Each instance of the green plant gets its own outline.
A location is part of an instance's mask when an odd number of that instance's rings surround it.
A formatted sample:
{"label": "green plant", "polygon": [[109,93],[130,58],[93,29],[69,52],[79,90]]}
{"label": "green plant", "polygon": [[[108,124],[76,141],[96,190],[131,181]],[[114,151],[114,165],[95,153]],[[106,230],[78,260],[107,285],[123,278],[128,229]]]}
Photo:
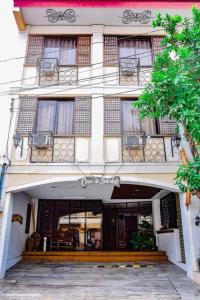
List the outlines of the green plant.
{"label": "green plant", "polygon": [[200,58],[200,9],[193,6],[192,13],[192,18],[183,18],[180,16],[170,16],[168,13],[164,18],[159,14],[153,24],[154,27],[161,27],[166,31],[166,35],[163,39],[162,43],[163,49],[162,53],[158,54],[155,61],[151,78],[151,82],[145,87],[144,91],[138,100],[133,105],[140,109],[142,117],[148,117],[157,118],[167,116],[174,118],[182,129],[184,138],[188,141],[194,161],[188,162],[188,164],[183,165],[177,169],[176,183],[179,187],[181,192],[185,192],[198,195],[200,191],[200,163],[198,158],[200,151]]}
{"label": "green plant", "polygon": [[139,224],[139,228],[138,232],[132,234],[131,240],[129,242],[129,247],[134,250],[156,250],[156,245],[155,238],[153,234],[152,227],[150,223],[146,221],[142,221],[142,224]]}

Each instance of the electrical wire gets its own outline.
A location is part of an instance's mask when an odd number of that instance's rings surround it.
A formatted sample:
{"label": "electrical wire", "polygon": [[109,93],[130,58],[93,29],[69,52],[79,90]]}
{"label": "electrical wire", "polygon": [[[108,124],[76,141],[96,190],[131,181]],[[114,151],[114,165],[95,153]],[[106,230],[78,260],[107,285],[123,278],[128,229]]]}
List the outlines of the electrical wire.
{"label": "electrical wire", "polygon": [[[142,52],[141,52],[137,54],[121,57],[121,58],[117,60],[115,59],[107,60],[106,62],[115,62],[121,59],[132,58],[137,58],[138,55],[138,59],[145,58],[149,56],[152,56],[152,49],[150,49],[150,50]],[[0,85],[10,84],[13,83],[25,81],[31,79],[35,79],[35,80],[40,78],[39,74],[38,76],[36,75],[37,76],[26,77],[22,79],[18,80],[14,80],[9,82],[4,82],[0,83]],[[91,67],[100,64],[105,63],[105,60],[104,62],[94,63],[96,64],[90,64],[89,67]],[[91,68],[90,72],[91,71],[98,70],[98,69],[102,69],[102,66],[95,68]],[[79,75],[83,74],[84,73],[89,71],[87,70],[83,70],[85,71],[79,71]],[[67,70],[68,72],[73,71],[76,67],[74,67],[72,68]],[[157,50],[163,49],[163,47],[162,46],[158,47],[154,49]],[[78,69],[85,68],[89,66],[79,66],[81,67],[77,67],[77,68]],[[151,54],[149,55],[141,56],[141,54],[145,54],[147,53]],[[66,72],[64,69],[63,71],[59,71],[59,74]],[[8,92],[6,91],[4,91],[0,94]]]}
{"label": "electrical wire", "polygon": [[[118,37],[118,40],[122,40],[131,38],[139,36],[142,36],[149,35],[149,34],[161,31],[163,31],[163,29],[156,29],[158,30],[154,30],[134,35],[125,36],[121,37]],[[9,62],[7,61],[22,59],[27,58],[27,56],[20,56],[22,57],[7,58],[9,59],[0,60],[0,63]],[[75,48],[70,47],[68,48],[63,48],[58,52],[68,50],[72,50]],[[93,42],[89,45],[100,44],[104,44],[104,40],[103,42]],[[53,50],[55,51],[49,51],[45,53],[49,54],[50,52],[50,54],[55,52],[55,53],[59,51],[57,50]],[[35,55],[31,55],[34,56],[38,56],[37,54],[33,54]],[[48,35],[44,35],[44,37],[48,37]],[[58,35],[51,35],[56,37]],[[38,34],[34,34],[36,35],[40,35]],[[34,35],[33,33],[32,36],[34,36]],[[92,36],[91,34],[90,36]]]}
{"label": "electrical wire", "polygon": [[[102,78],[104,81],[103,80],[102,84],[107,84],[110,82],[107,80],[105,81],[106,78],[114,77],[115,78],[111,81],[118,80],[119,72],[113,72],[111,73],[103,74],[85,78],[79,80],[79,82],[81,82],[90,81],[95,79],[97,80]],[[95,86],[101,84],[101,83],[102,82],[97,82],[95,83],[90,83],[86,85],[81,85],[77,87],[77,85],[72,87],[67,88],[54,92],[44,93],[39,95],[40,97],[44,95],[49,95],[65,91],[69,91],[87,87],[88,88],[92,87],[90,86]],[[16,95],[17,94],[19,94],[21,92],[28,92],[36,90],[42,90],[47,89],[53,87],[59,87],[58,83],[44,86],[38,86],[23,90],[17,91]],[[148,72],[146,71],[149,69],[147,68],[144,70],[139,72],[139,74]],[[2,96],[6,95],[5,92],[4,94],[0,94],[0,96]],[[76,82],[78,81],[74,81],[74,83]],[[15,94],[14,91],[13,94]],[[117,79],[116,77],[117,75]],[[73,84],[73,81],[72,82]]]}

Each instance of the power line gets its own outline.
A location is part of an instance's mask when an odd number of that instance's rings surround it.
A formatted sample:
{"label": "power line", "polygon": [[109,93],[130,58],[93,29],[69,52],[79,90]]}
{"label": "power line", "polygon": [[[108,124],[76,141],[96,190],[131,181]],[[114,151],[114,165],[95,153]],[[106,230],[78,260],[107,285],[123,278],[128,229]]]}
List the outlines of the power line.
{"label": "power line", "polygon": [[[97,63],[91,64],[87,66],[77,66],[77,69],[88,67],[90,67],[104,63],[120,61],[120,59],[129,58],[137,58],[138,55],[138,59],[144,58],[150,56],[152,56],[152,49],[150,49],[150,50],[134,54],[135,55],[130,55],[122,57],[121,58],[108,60]],[[41,76],[37,76],[37,75],[35,76],[27,77],[22,79],[10,81],[8,82],[4,82],[0,83],[0,85],[2,85],[14,83],[23,81],[31,79],[37,79]],[[163,47],[162,46],[158,46],[154,49],[156,50],[163,49]],[[94,68],[93,67],[92,71],[94,70],[101,69],[102,67],[101,65],[100,67]],[[68,72],[73,71],[76,66],[72,68],[67,70]],[[89,71],[87,70],[86,70],[82,72],[79,72],[79,74],[82,74]],[[141,56],[141,54],[147,54],[145,53],[150,53],[150,55]],[[65,70],[64,70],[62,71],[58,72],[61,73],[65,72]]]}
{"label": "power line", "polygon": [[[44,95],[50,95],[62,92],[74,90],[86,88],[89,88],[96,85],[103,84],[105,83],[106,84],[113,81],[116,81],[116,75],[120,75],[119,74],[118,72],[112,72],[114,73],[103,74],[105,75],[100,75],[92,77],[89,77],[85,79],[83,79],[83,81],[87,81],[91,79],[101,79],[102,77],[103,81],[102,82],[94,83],[90,83],[86,85],[75,86],[73,87],[67,88],[60,90],[52,92],[52,91],[48,93],[44,93],[37,96],[40,97]],[[38,86],[34,88],[29,89],[22,91],[24,92],[28,91],[29,92],[32,90],[45,89],[51,87],[56,87],[59,85],[55,84],[57,85],[48,85],[43,87],[43,86],[38,87]],[[105,81],[106,78],[110,78],[108,77],[114,77],[114,79]],[[147,71],[143,70],[145,71],[141,71],[140,73],[144,73]],[[4,96],[7,94],[0,94],[0,96]],[[143,85],[142,90],[144,87]]]}
{"label": "power line", "polygon": [[[57,82],[55,85],[39,86],[33,87],[29,89],[26,90],[31,90],[43,88],[47,88],[53,86],[58,86]],[[2,91],[0,94],[0,96],[5,95],[11,94],[8,92],[10,91],[5,90],[7,91]],[[23,81],[34,78],[35,79],[40,77],[38,76],[33,76],[35,77],[26,78],[18,81]],[[79,82],[87,80],[89,80],[93,77],[87,77],[89,78],[84,78],[79,80]],[[84,70],[86,71],[80,72],[78,73],[79,75],[86,72],[88,73],[89,72],[88,70]],[[129,55],[131,56],[126,56],[121,59],[125,58],[129,58],[134,56],[135,58],[135,55]],[[99,67],[97,68],[91,69],[90,71],[97,70],[97,69],[101,69],[103,67]],[[143,56],[139,58],[144,58],[150,56],[148,55],[149,56]],[[66,71],[64,70],[59,73],[59,74],[63,72],[67,72]],[[71,69],[67,70],[68,73],[70,70]],[[143,71],[140,71],[140,73],[143,73]],[[103,75],[99,75],[97,76],[101,76]],[[77,80],[74,81],[75,82],[77,82]],[[146,68],[148,68],[147,66]],[[73,68],[72,70],[74,70]],[[78,72],[78,70],[76,71]],[[145,66],[144,67],[145,69]],[[73,83],[73,80],[72,82]]]}
{"label": "power line", "polygon": [[[143,36],[147,35],[151,33],[160,32],[158,31],[163,31],[163,29],[156,29],[158,30],[154,30],[143,33],[131,35],[123,37],[118,37],[118,40],[122,40],[132,38],[132,37]],[[23,56],[19,57],[9,58],[4,60],[0,60],[0,63],[8,62],[8,61],[21,59],[26,58],[28,57],[26,56]],[[75,49],[71,47],[68,48],[62,48],[62,50],[59,50],[60,51],[71,50]],[[104,44],[104,40],[103,42],[94,42],[89,45],[100,44]],[[59,35],[55,35],[51,34],[53,35],[44,35],[44,37],[52,36],[53,37],[59,37]],[[58,52],[58,50],[56,50],[54,51],[49,51],[45,53],[54,53]],[[37,54],[34,54],[30,56],[37,56]],[[38,35],[42,36],[41,34],[36,34],[34,35]],[[34,36],[33,33],[32,36]],[[76,36],[75,34],[74,36]],[[90,36],[92,36],[91,34]]]}

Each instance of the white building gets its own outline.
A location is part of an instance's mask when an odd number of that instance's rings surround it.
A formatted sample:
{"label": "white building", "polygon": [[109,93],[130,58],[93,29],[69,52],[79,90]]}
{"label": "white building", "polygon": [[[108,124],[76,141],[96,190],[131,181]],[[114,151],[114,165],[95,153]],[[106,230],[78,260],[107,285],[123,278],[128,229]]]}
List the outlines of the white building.
{"label": "white building", "polygon": [[[156,120],[146,119],[142,121],[137,110],[132,105],[150,79],[151,70],[156,54],[162,50],[160,43],[164,32],[153,29],[151,23],[158,12],[190,16],[192,3],[188,1],[177,2],[154,1],[149,8],[148,2],[132,1],[41,1],[15,0],[13,11],[19,31],[19,36],[23,36],[24,55],[21,79],[10,88],[10,97],[15,98],[13,123],[16,147],[12,146],[8,155],[11,162],[7,170],[5,190],[2,198],[0,268],[2,278],[7,269],[22,259],[27,238],[35,231],[41,234],[40,252],[24,253],[23,259],[31,259],[35,256],[50,255],[48,250],[63,250],[57,241],[58,231],[65,231],[68,246],[72,245],[77,250],[110,250],[117,251],[129,248],[132,233],[137,232],[142,221],[146,221],[152,226],[158,249],[166,252],[168,259],[186,271],[189,277],[200,283],[198,260],[200,253],[199,229],[195,224],[195,218],[199,210],[198,200],[194,198],[188,211],[184,204],[184,195],[180,195],[174,179],[179,160],[178,149],[172,145],[171,138],[176,124],[168,118]],[[46,248],[47,252],[40,253]]]}

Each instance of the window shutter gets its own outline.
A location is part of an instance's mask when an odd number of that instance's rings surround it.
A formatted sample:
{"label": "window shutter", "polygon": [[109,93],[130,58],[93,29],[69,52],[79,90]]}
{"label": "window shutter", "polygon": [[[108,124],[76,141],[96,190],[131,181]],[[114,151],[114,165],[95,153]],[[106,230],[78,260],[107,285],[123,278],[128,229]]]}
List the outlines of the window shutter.
{"label": "window shutter", "polygon": [[20,105],[19,110],[18,121],[16,131],[23,135],[25,135],[33,131],[34,126],[35,122],[36,109],[37,105],[37,98],[31,97],[22,97],[24,98],[20,98]]}
{"label": "window shutter", "polygon": [[113,66],[118,65],[118,40],[117,36],[104,36],[104,65],[107,66]]}
{"label": "window shutter", "polygon": [[171,135],[175,133],[175,131],[177,124],[175,119],[170,119],[170,118],[166,116],[167,117],[162,117],[159,119],[160,129],[160,134],[165,135]]}
{"label": "window shutter", "polygon": [[75,135],[90,135],[91,133],[91,107],[92,109],[91,97],[77,97],[75,100],[75,108],[74,127],[74,131]]}
{"label": "window shutter", "polygon": [[37,59],[42,57],[43,47],[44,38],[43,36],[35,35],[30,35],[28,39],[28,46],[27,50],[26,63],[29,64],[36,64],[37,60]]}
{"label": "window shutter", "polygon": [[80,65],[87,65],[91,63],[91,37],[89,36],[78,36],[77,39],[77,63]]}
{"label": "window shutter", "polygon": [[163,37],[159,36],[157,37],[151,37],[152,49],[154,62],[156,57],[157,54],[162,52],[163,48],[163,46],[161,44]]}
{"label": "window shutter", "polygon": [[104,134],[107,135],[117,135],[121,134],[121,102],[120,98],[105,98],[104,101]]}

